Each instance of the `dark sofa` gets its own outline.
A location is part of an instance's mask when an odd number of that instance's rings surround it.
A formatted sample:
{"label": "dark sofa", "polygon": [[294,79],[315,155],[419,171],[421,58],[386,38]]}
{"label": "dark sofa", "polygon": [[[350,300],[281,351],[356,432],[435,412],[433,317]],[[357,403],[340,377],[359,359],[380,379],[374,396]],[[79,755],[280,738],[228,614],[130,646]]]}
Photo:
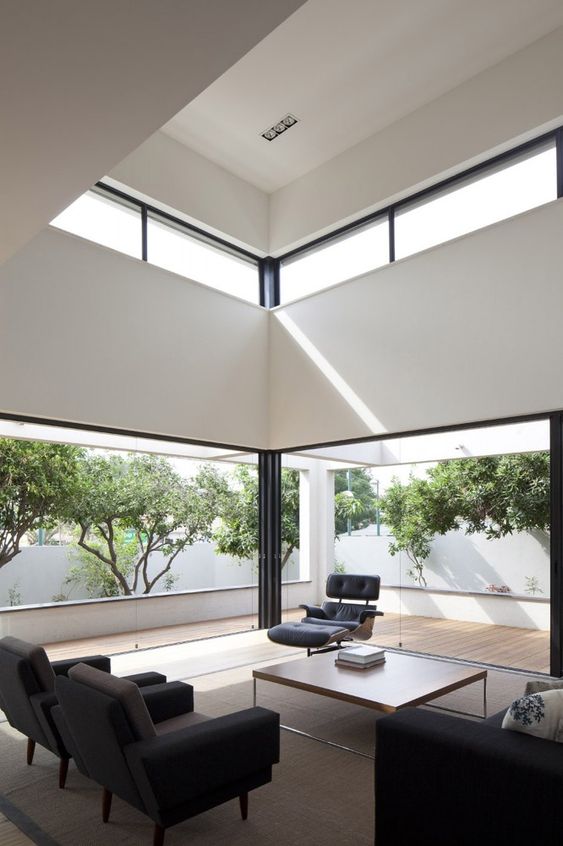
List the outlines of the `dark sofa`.
{"label": "dark sofa", "polygon": [[505,711],[483,721],[476,722],[448,715],[412,708],[381,719],[376,723],[376,846],[397,846],[401,844],[432,844],[436,846],[528,846],[532,843],[554,846],[563,842],[563,827],[560,811],[563,794],[563,748],[560,744],[500,728]]}

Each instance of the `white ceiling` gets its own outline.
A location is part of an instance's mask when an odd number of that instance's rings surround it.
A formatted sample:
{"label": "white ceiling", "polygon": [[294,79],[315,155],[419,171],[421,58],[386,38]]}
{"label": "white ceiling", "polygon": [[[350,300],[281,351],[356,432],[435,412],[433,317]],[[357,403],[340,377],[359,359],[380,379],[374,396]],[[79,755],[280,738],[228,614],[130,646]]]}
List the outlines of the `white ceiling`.
{"label": "white ceiling", "polygon": [[[288,183],[529,44],[563,24],[563,0],[386,0],[310,0],[221,76],[162,128],[167,134],[263,190],[271,192]],[[259,134],[289,112],[299,117],[299,124],[270,143]]]}
{"label": "white ceiling", "polygon": [[79,195],[114,166],[299,7],[304,0],[186,0],[73,0],[8,0],[2,3],[0,39],[0,261],[12,254]]}

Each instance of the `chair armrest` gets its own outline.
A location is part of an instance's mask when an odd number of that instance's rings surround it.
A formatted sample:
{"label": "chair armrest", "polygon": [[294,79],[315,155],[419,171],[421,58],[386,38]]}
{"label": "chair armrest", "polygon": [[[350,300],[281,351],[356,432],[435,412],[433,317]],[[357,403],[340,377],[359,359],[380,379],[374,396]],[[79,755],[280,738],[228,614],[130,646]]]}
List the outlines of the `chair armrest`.
{"label": "chair armrest", "polygon": [[240,780],[252,774],[267,770],[279,760],[279,714],[257,707],[214,719],[162,736],[130,744],[124,748],[126,759],[149,814],[172,808]]}
{"label": "chair armrest", "polygon": [[53,692],[40,692],[29,696],[31,705],[44,732],[52,751],[62,757],[66,758],[70,757],[70,753],[68,753],[62,740],[52,714],[52,710],[58,703],[57,695]]}
{"label": "chair armrest", "polygon": [[[454,830],[456,846],[473,846],[477,843],[500,843],[557,842],[560,838],[560,822],[551,805],[563,792],[563,751],[561,744],[502,729],[486,722],[476,722],[419,709],[407,709],[376,722],[376,838],[378,846],[411,842],[450,846]],[[405,813],[405,797],[408,797],[408,813]],[[529,800],[533,784],[533,801]]]}
{"label": "chair armrest", "polygon": [[139,688],[153,722],[157,723],[193,711],[194,698],[192,685],[176,681]]}
{"label": "chair armrest", "polygon": [[361,611],[359,619],[360,624],[366,621],[365,620],[370,618],[374,618],[378,616],[384,616],[384,612],[378,611],[374,609],[367,609],[362,611]]}
{"label": "chair armrest", "polygon": [[69,659],[64,659],[51,662],[52,667],[55,675],[67,676],[69,670],[79,663],[83,663],[106,672],[111,672],[111,662],[109,657],[101,655],[88,656]]}
{"label": "chair armrest", "polygon": [[326,620],[327,618],[326,613],[320,607],[314,606],[310,606],[303,604],[298,607],[306,611],[306,616]]}

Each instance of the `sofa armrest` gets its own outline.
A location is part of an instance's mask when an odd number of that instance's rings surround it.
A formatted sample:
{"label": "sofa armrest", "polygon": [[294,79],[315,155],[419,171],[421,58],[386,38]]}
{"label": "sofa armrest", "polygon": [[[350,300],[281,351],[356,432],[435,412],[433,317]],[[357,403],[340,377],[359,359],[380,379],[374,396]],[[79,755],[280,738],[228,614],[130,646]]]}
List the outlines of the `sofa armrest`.
{"label": "sofa armrest", "polygon": [[326,613],[320,607],[314,606],[309,606],[304,604],[300,604],[298,608],[305,609],[307,617],[312,617],[325,620],[327,619]]}
{"label": "sofa armrest", "polygon": [[153,722],[157,723],[193,711],[194,698],[192,685],[176,681],[139,688]]}
{"label": "sofa armrest", "polygon": [[560,838],[560,821],[552,809],[558,806],[563,789],[563,747],[557,743],[502,729],[497,726],[417,709],[409,709],[376,721],[376,837],[378,846],[390,846],[405,842],[432,843],[436,846],[449,846],[454,839],[456,846],[473,846],[477,843],[493,842],[523,845],[532,841],[556,843]]}
{"label": "sofa armrest", "polygon": [[52,667],[55,675],[67,676],[70,669],[79,663],[83,663],[100,670],[107,672],[111,672],[111,662],[109,657],[101,655],[88,656],[69,659],[63,659],[51,662]]}
{"label": "sofa armrest", "polygon": [[279,760],[279,714],[257,707],[203,722],[169,734],[130,744],[124,750],[130,770],[149,813],[157,814],[251,775],[268,769]]}

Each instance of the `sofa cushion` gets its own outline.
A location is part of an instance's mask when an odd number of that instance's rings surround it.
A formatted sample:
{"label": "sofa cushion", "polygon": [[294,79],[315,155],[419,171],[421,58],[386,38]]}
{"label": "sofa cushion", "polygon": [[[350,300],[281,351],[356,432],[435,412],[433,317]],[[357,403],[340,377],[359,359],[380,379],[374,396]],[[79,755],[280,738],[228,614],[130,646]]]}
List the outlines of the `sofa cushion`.
{"label": "sofa cushion", "polygon": [[55,675],[45,651],[42,647],[11,636],[7,636],[0,640],[0,647],[6,649],[12,653],[28,660],[40,687],[43,692],[54,692]]}
{"label": "sofa cushion", "polygon": [[537,737],[558,742],[563,742],[563,690],[549,690],[543,693],[530,694],[514,701],[507,711],[502,723],[502,728],[525,733]]}
{"label": "sofa cushion", "polygon": [[563,689],[563,680],[549,680],[535,680],[527,683],[525,691],[525,695],[528,695],[538,693],[542,693],[549,690],[554,690]]}
{"label": "sofa cushion", "polygon": [[133,734],[136,740],[144,740],[156,736],[155,728],[138,686],[128,679],[121,678],[81,663],[70,669],[68,675],[72,680],[112,697],[120,703],[127,717]]}

